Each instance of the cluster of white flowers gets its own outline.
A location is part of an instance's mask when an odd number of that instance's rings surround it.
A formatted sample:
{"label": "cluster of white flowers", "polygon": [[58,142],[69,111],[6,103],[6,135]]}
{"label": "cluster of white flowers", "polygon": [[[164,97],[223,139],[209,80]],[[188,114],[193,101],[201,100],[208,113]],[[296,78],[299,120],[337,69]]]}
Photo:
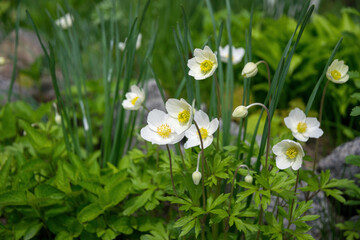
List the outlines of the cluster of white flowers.
{"label": "cluster of white flowers", "polygon": [[155,109],[150,112],[147,119],[148,125],[141,129],[141,137],[146,140],[158,145],[175,144],[182,140],[185,135],[188,139],[184,146],[185,149],[201,145],[200,144],[200,137],[194,124],[192,124],[193,120],[198,124],[202,140],[203,140],[204,148],[208,147],[212,143],[213,139],[212,134],[217,130],[219,123],[217,119],[213,119],[210,123],[208,115],[201,110],[195,111],[194,107],[189,104],[183,99],[170,99],[165,103],[168,114],[162,111]]}

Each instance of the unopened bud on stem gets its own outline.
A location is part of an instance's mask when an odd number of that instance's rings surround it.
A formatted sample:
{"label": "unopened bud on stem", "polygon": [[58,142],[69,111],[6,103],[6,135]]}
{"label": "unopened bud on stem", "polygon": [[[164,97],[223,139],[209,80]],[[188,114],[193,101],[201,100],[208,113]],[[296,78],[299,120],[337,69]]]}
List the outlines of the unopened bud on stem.
{"label": "unopened bud on stem", "polygon": [[242,105],[239,106],[234,109],[232,116],[235,117],[240,118],[244,118],[248,115],[248,111],[247,107],[246,107]]}
{"label": "unopened bud on stem", "polygon": [[200,172],[197,170],[194,172],[193,171],[192,178],[195,185],[198,185],[200,181],[202,176]]}

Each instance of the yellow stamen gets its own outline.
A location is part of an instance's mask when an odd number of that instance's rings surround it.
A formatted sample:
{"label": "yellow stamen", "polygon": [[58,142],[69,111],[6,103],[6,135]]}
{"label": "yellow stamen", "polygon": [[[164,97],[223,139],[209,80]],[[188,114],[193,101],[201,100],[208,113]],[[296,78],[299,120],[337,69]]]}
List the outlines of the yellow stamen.
{"label": "yellow stamen", "polygon": [[203,128],[200,128],[200,133],[203,140],[207,138],[208,137],[208,133],[207,129]]}
{"label": "yellow stamen", "polygon": [[291,147],[286,151],[286,155],[291,159],[294,159],[298,154],[298,149],[295,147]]}
{"label": "yellow stamen", "polygon": [[190,117],[190,112],[188,110],[185,110],[181,111],[178,115],[178,119],[180,123],[187,123],[189,121]]}
{"label": "yellow stamen", "polygon": [[213,67],[213,65],[214,65],[212,61],[208,60],[204,60],[200,65],[201,72],[205,74],[209,72],[210,72]]}
{"label": "yellow stamen", "polygon": [[341,77],[341,73],[337,70],[333,70],[332,72],[331,70],[331,75],[335,80],[339,80]]}
{"label": "yellow stamen", "polygon": [[163,124],[157,127],[157,132],[160,136],[164,138],[168,138],[169,137],[171,133],[171,129],[168,124]]}
{"label": "yellow stamen", "polygon": [[299,122],[297,126],[297,131],[300,133],[304,133],[305,132],[307,128],[307,124],[304,122]]}
{"label": "yellow stamen", "polygon": [[135,105],[135,104],[139,98],[138,96],[136,97],[131,100],[131,104],[134,105]]}

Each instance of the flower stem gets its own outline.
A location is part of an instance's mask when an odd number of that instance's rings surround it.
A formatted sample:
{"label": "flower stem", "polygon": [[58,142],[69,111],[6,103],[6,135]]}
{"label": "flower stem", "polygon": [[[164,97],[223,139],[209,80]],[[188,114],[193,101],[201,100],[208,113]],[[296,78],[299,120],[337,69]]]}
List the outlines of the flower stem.
{"label": "flower stem", "polygon": [[[323,91],[320,105],[319,116],[319,121],[321,127],[322,118],[323,108],[325,96],[327,88],[329,81],[330,80],[328,80],[325,85]],[[315,148],[315,154],[313,164],[313,172],[315,172],[317,160],[317,153],[319,142],[319,138],[316,139]]]}
{"label": "flower stem", "polygon": [[248,110],[251,107],[256,105],[259,106],[263,107],[264,109],[267,113],[268,126],[267,141],[265,160],[265,169],[267,169],[268,159],[270,147],[270,139],[271,127],[271,123],[270,114],[268,109],[264,104],[260,103],[254,103],[247,106]]}
{"label": "flower stem", "polygon": [[[294,204],[294,199],[292,199],[290,210],[290,213],[289,220],[287,228],[289,229],[289,228],[291,224],[292,219],[292,215]],[[296,195],[297,187],[298,187],[299,175],[300,170],[297,171],[297,175],[296,182],[294,192]]]}
{"label": "flower stem", "polygon": [[186,167],[185,160],[184,162],[184,157],[182,152],[180,143],[176,144],[178,145],[179,151],[183,165],[185,172],[187,170]]}
{"label": "flower stem", "polygon": [[[264,60],[260,60],[262,61],[257,62],[257,64],[263,63],[266,67],[267,71],[267,75],[268,81],[269,90],[270,92],[271,84],[270,69],[268,63]],[[270,96],[269,99],[269,105],[270,107],[271,98]]]}
{"label": "flower stem", "polygon": [[[218,80],[216,76],[216,74],[213,76],[215,77],[216,89],[217,105],[217,113],[218,119],[220,122],[221,114],[221,110],[220,105],[221,107],[220,94],[220,88]],[[217,149],[219,149],[219,143],[220,135],[220,131],[217,131]]]}
{"label": "flower stem", "polygon": [[[203,140],[201,134],[200,129],[198,125],[194,119],[194,124],[198,132],[199,137],[200,141],[201,148],[202,162],[202,175],[203,173],[202,182],[202,188],[203,210],[206,211],[206,203],[205,188],[204,181],[205,177],[204,168],[205,157],[204,152]],[[206,215],[204,215],[202,221],[201,220],[202,230],[202,239],[204,240],[205,238],[205,225]]]}
{"label": "flower stem", "polygon": [[175,188],[173,176],[172,167],[172,161],[171,154],[168,144],[166,144],[166,146],[168,153],[169,157],[170,169],[170,173],[172,185],[173,190],[176,196],[177,198],[178,196],[178,195]]}
{"label": "flower stem", "polygon": [[[231,190],[229,197],[228,212],[228,213],[230,217],[231,202],[234,189],[234,186],[236,178],[237,173],[240,168],[246,167],[248,171],[248,176],[249,174],[249,169],[247,165],[243,164],[242,164],[238,166],[234,173]],[[224,236],[224,240],[228,239],[227,238],[227,233],[229,229],[229,217],[228,217],[225,224]]]}

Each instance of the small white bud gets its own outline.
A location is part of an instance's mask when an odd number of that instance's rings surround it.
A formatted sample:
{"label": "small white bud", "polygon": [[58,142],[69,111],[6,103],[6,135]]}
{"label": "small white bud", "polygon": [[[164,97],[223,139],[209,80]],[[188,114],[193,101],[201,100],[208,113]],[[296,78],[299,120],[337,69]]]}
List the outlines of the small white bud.
{"label": "small white bud", "polygon": [[237,107],[236,107],[232,114],[233,117],[244,118],[248,115],[248,111],[247,107],[246,107],[242,105],[241,105]]}
{"label": "small white bud", "polygon": [[250,183],[250,185],[253,181],[253,177],[251,175],[247,175],[245,178],[245,182]]}
{"label": "small white bud", "polygon": [[244,67],[242,71],[242,76],[246,78],[248,78],[252,77],[256,75],[258,71],[257,64],[256,64],[252,62],[248,62]]}
{"label": "small white bud", "polygon": [[198,185],[200,181],[202,176],[200,172],[199,171],[195,171],[194,173],[193,171],[192,178],[195,185]]}
{"label": "small white bud", "polygon": [[57,113],[56,112],[55,119],[56,124],[61,125],[61,116]]}

